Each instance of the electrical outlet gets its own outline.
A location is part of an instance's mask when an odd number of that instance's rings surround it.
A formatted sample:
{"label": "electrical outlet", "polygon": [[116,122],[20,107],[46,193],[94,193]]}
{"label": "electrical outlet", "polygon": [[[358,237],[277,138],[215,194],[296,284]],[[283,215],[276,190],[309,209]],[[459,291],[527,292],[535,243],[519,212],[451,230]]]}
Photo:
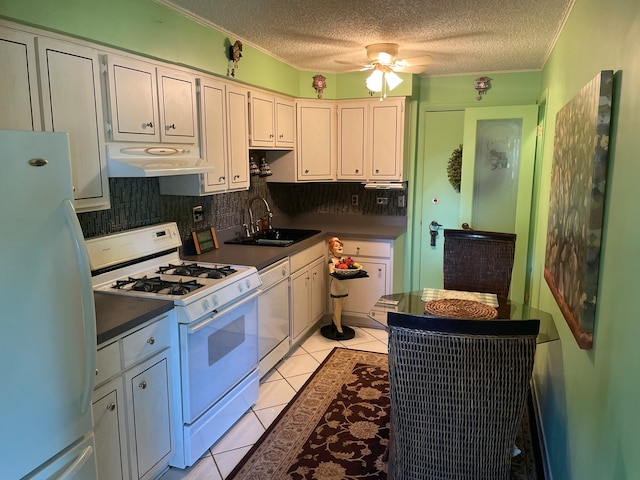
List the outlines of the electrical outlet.
{"label": "electrical outlet", "polygon": [[359,196],[356,194],[355,194],[351,196],[351,205],[354,206],[358,206],[359,202]]}
{"label": "electrical outlet", "polygon": [[388,198],[386,197],[377,197],[376,200],[376,204],[379,205],[387,205],[388,203]]}
{"label": "electrical outlet", "polygon": [[398,207],[402,208],[405,207],[406,207],[406,199],[405,195],[402,195],[398,196]]}
{"label": "electrical outlet", "polygon": [[194,223],[198,223],[203,221],[204,220],[203,211],[203,207],[201,206],[195,206],[192,211],[193,215],[193,219]]}

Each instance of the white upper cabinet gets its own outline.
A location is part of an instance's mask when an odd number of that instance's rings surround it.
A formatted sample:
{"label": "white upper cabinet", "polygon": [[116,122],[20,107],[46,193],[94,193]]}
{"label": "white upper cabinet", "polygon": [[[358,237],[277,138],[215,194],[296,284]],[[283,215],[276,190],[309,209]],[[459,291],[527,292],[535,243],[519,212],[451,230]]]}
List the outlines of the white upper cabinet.
{"label": "white upper cabinet", "polygon": [[216,169],[213,173],[167,177],[160,177],[160,193],[165,194],[200,196],[238,190],[245,190],[249,189],[248,136],[248,90],[239,86],[206,77],[198,80],[199,115],[200,121],[201,154],[206,163]]}
{"label": "white upper cabinet", "polygon": [[297,181],[320,181],[335,180],[336,176],[335,170],[336,166],[336,106],[334,102],[300,100],[296,102],[297,114]]}
{"label": "white upper cabinet", "polygon": [[161,68],[142,61],[109,55],[107,61],[109,88],[110,122],[111,139],[122,141],[159,142],[196,144],[198,139],[196,123],[197,117],[195,77],[179,71],[167,68]]}
{"label": "white upper cabinet", "polygon": [[159,100],[159,109],[161,130],[160,134],[162,142],[185,143],[197,143],[197,111],[195,77],[166,68],[157,68],[157,72]]}
{"label": "white upper cabinet", "polygon": [[385,181],[403,181],[403,158],[404,135],[404,98],[388,98],[383,102],[376,100],[354,101],[342,101],[338,103],[338,180]]}
{"label": "white upper cabinet", "polygon": [[25,33],[8,28],[0,27],[0,65],[2,65],[2,73],[0,77],[0,113],[0,129],[7,130],[20,130],[41,131],[41,122],[39,104],[37,71],[34,39],[33,35]]}
{"label": "white upper cabinet", "polygon": [[295,119],[295,110],[293,102],[284,98],[257,91],[250,91],[250,147],[257,148],[267,148],[292,149],[294,145]]}
{"label": "white upper cabinet", "polygon": [[42,106],[44,131],[67,132],[69,137],[75,204],[76,210],[80,212],[110,208],[109,186],[106,164],[100,77],[100,63],[97,50],[60,41],[38,37],[36,41],[40,65],[40,82],[42,93]]}

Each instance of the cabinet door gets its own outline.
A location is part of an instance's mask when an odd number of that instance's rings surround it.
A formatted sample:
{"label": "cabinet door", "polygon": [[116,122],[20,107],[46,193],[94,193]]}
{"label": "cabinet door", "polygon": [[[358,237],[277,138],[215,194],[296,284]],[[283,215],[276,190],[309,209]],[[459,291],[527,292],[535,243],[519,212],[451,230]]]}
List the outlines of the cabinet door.
{"label": "cabinet door", "polygon": [[336,139],[337,135],[335,123],[336,119],[336,106],[332,103],[328,104],[316,102],[297,102],[297,134],[298,138],[297,145],[297,181],[312,181],[335,180],[336,158]]}
{"label": "cabinet door", "polygon": [[112,56],[108,56],[109,97],[110,97],[112,139],[124,141],[160,141],[160,131],[158,127],[156,74],[154,66],[143,62]]}
{"label": "cabinet door", "polygon": [[168,359],[162,355],[153,358],[125,374],[125,383],[128,389],[129,429],[129,437],[131,442],[133,478],[153,478],[155,474],[167,465],[169,456],[172,452],[171,409],[170,393],[168,377]]}
{"label": "cabinet door", "polygon": [[165,142],[194,144],[198,142],[196,122],[196,93],[195,78],[189,75],[166,68],[157,68],[161,141]]}
{"label": "cabinet door", "polygon": [[388,289],[388,283],[387,266],[388,262],[384,261],[372,261],[360,260],[359,262],[364,270],[368,273],[369,277],[365,278],[349,280],[342,280],[349,282],[349,294],[342,310],[346,313],[350,313],[367,314],[381,296],[391,293]]}
{"label": "cabinet door", "polygon": [[324,258],[320,258],[310,265],[310,276],[311,280],[310,285],[310,323],[313,323],[323,316],[326,310],[327,293],[326,292],[326,277],[327,267]]}
{"label": "cabinet door", "polygon": [[251,99],[250,104],[251,110],[250,125],[250,146],[255,147],[273,147],[275,139],[274,118],[274,97],[251,92]]}
{"label": "cabinet door", "polygon": [[104,147],[105,143],[104,134],[100,76],[100,61],[96,50],[49,39],[37,38],[37,45],[41,79],[44,131],[67,132],[69,137],[72,172],[76,210],[81,212],[110,208],[109,186]]}
{"label": "cabinet door", "polygon": [[249,187],[249,154],[248,131],[248,110],[247,106],[248,98],[248,91],[238,87],[227,85],[227,117],[228,139],[228,158],[230,178],[228,180],[228,186],[229,190],[247,190]]}
{"label": "cabinet door", "polygon": [[208,79],[200,79],[200,86],[201,138],[202,155],[207,164],[215,168],[215,172],[204,174],[204,193],[211,193],[225,191],[227,184],[227,131],[225,101],[225,84]]}
{"label": "cabinet door", "polygon": [[128,463],[128,454],[126,436],[124,399],[124,391],[121,376],[94,391],[92,408],[96,451],[98,479],[128,480],[130,477]]}
{"label": "cabinet door", "polygon": [[353,180],[361,180],[365,179],[365,159],[368,158],[368,105],[365,103],[361,104],[354,104],[338,105],[338,179]]}
{"label": "cabinet door", "polygon": [[295,133],[295,107],[293,103],[284,99],[276,98],[275,103],[275,110],[276,132],[275,145],[276,147],[289,149],[294,147]]}
{"label": "cabinet door", "polygon": [[7,28],[0,27],[0,63],[2,67],[0,95],[0,130],[17,130],[40,131],[41,127],[39,104],[35,47],[33,36]]}
{"label": "cabinet door", "polygon": [[304,268],[291,275],[291,331],[290,335],[293,342],[306,331],[310,323],[310,283],[309,268]]}
{"label": "cabinet door", "polygon": [[403,170],[404,114],[404,99],[388,99],[384,102],[377,102],[370,107],[371,134],[369,140],[371,151],[371,170],[369,176],[371,180],[387,181],[402,180]]}

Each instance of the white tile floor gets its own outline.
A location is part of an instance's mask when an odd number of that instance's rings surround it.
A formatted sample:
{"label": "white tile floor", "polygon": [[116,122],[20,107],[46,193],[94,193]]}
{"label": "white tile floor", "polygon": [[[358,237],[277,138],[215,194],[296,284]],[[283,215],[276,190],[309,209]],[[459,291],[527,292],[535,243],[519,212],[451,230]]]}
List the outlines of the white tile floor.
{"label": "white tile floor", "polygon": [[320,334],[319,330],[307,338],[261,380],[258,402],[246,413],[227,434],[211,447],[207,453],[193,466],[185,470],[171,468],[162,476],[160,480],[222,480],[228,475],[292,398],[335,346],[378,352],[387,353],[387,331],[380,329],[354,327],[356,335],[353,339],[339,342],[327,339]]}

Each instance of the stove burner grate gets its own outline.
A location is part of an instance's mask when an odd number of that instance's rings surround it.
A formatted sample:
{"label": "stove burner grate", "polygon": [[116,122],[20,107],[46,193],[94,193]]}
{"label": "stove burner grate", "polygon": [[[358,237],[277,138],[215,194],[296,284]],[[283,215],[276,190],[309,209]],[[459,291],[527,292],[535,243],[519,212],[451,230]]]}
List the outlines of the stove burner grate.
{"label": "stove burner grate", "polygon": [[195,280],[183,281],[171,281],[165,280],[159,277],[150,277],[145,276],[140,278],[136,278],[130,277],[125,280],[117,280],[112,288],[123,290],[129,290],[154,293],[164,293],[172,295],[185,295],[204,286]]}
{"label": "stove burner grate", "polygon": [[236,269],[229,266],[218,266],[212,267],[200,265],[196,263],[192,264],[184,264],[178,265],[169,264],[166,266],[161,266],[156,273],[170,275],[177,275],[193,277],[198,277],[216,279],[221,279],[236,272]]}

